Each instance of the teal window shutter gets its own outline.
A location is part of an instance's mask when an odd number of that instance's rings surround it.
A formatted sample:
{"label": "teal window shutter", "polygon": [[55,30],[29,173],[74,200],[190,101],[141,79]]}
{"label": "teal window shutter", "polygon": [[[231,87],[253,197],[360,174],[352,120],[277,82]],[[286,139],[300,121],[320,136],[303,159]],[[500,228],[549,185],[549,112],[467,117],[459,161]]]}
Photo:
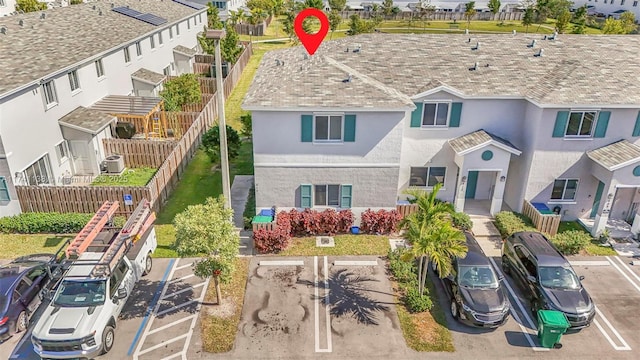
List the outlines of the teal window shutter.
{"label": "teal window shutter", "polygon": [[640,110],[637,116],[633,132],[632,136],[640,136]]}
{"label": "teal window shutter", "polygon": [[301,141],[304,142],[312,142],[313,140],[313,116],[311,115],[301,115]]}
{"label": "teal window shutter", "polygon": [[459,127],[460,125],[461,111],[462,107],[462,103],[458,102],[454,102],[451,106],[451,110],[449,123],[449,127]]}
{"label": "teal window shutter", "polygon": [[594,137],[597,138],[601,138],[605,137],[609,120],[611,112],[609,111],[601,111],[599,114],[594,133]]}
{"label": "teal window shutter", "polygon": [[345,115],[344,135],[343,140],[346,142],[353,142],[355,141],[356,129],[356,115]]}
{"label": "teal window shutter", "polygon": [[312,206],[312,185],[300,185],[300,191],[301,201],[300,203],[302,208],[311,208]]}
{"label": "teal window shutter", "polygon": [[340,207],[343,208],[351,208],[352,204],[352,185],[341,185],[341,195]]}
{"label": "teal window shutter", "polygon": [[558,111],[553,131],[552,137],[564,137],[568,121],[569,115],[569,111]]}
{"label": "teal window shutter", "polygon": [[411,120],[410,127],[421,127],[423,114],[423,103],[415,103],[416,107],[416,109],[412,112],[411,116]]}
{"label": "teal window shutter", "polygon": [[0,177],[0,201],[9,201],[11,200],[7,183],[5,177]]}

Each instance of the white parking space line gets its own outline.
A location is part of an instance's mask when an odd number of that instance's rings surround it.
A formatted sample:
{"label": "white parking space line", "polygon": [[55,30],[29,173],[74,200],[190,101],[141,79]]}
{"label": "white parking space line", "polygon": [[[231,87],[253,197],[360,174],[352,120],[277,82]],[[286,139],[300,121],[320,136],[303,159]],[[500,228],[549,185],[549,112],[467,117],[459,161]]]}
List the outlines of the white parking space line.
{"label": "white parking space line", "polygon": [[162,358],[161,360],[170,360],[178,357],[182,357],[185,360],[186,360],[185,354],[181,353],[176,353],[171,355],[167,357]]}
{"label": "white parking space line", "polygon": [[601,261],[589,260],[580,261],[582,260],[578,260],[576,261],[569,261],[570,265],[575,266],[610,266],[610,262],[602,260]]}
{"label": "white parking space line", "polygon": [[197,302],[197,300],[190,300],[188,301],[164,310],[160,312],[156,313],[156,317],[159,317],[165,314],[179,309]]}
{"label": "white parking space line", "polygon": [[327,349],[320,349],[320,312],[319,307],[320,303],[319,290],[318,263],[318,256],[314,256],[314,309],[315,325],[314,323],[315,346],[315,352],[332,352],[330,322],[329,301],[328,272],[328,263],[326,255],[324,258],[324,268],[323,270],[325,279],[324,281],[326,305],[326,320],[327,342]]}
{"label": "white parking space line", "polygon": [[625,268],[640,284],[640,276],[639,276],[632,270],[631,269],[628,264],[627,264],[618,257],[614,257],[614,259],[618,261],[623,268]]}
{"label": "white parking space line", "polygon": [[206,283],[207,282],[204,282],[197,284],[178,291],[172,293],[168,295],[166,295],[161,299],[165,299],[173,297],[187,291],[192,290],[205,285]]}
{"label": "white parking space line", "polygon": [[597,314],[603,321],[607,326],[613,334],[618,339],[622,346],[617,346],[612,339],[604,329],[597,319],[594,319],[594,322],[598,328],[615,350],[622,351],[628,351],[632,349],[628,344],[622,337],[619,333],[612,325],[596,305],[595,309]]}
{"label": "white parking space line", "polygon": [[633,281],[618,265],[607,256],[606,258],[615,269],[626,278],[631,285],[635,287],[638,292],[640,292],[640,286]]}
{"label": "white parking space line", "polygon": [[191,266],[194,264],[192,263],[187,263],[189,264],[182,265],[176,268],[176,270],[180,270]]}
{"label": "white parking space line", "polygon": [[190,274],[176,279],[174,279],[168,282],[168,284],[170,284],[182,281],[190,278],[195,276],[194,274]]}
{"label": "white parking space line", "polygon": [[379,263],[375,260],[371,261],[341,261],[337,260],[333,262],[334,267],[335,266],[377,266],[378,264]]}
{"label": "white parking space line", "polygon": [[300,260],[264,260],[259,262],[259,266],[302,266],[304,265],[304,261]]}
{"label": "white parking space line", "polygon": [[324,258],[324,270],[325,286],[326,304],[325,308],[326,312],[326,321],[327,343],[327,352],[332,352],[332,335],[331,330],[330,307],[330,303],[329,299],[330,293],[329,285],[328,264],[328,260],[326,256]]}
{"label": "white parking space line", "polygon": [[[520,320],[519,316],[512,305],[510,312],[518,324],[520,328],[531,347],[535,351],[549,351],[549,349],[537,346],[533,340],[532,335],[538,336],[535,334],[531,334],[529,329],[523,326]],[[522,313],[530,327],[536,328],[535,324],[529,316],[527,312],[508,282],[505,277],[504,283],[508,291]],[[504,275],[493,259],[494,258],[489,258],[494,268],[500,276],[504,277]]]}
{"label": "white parking space line", "polygon": [[148,335],[150,335],[161,331],[181,323],[189,320],[198,315],[192,315],[175,321],[165,325],[158,328],[156,328],[148,332]]}
{"label": "white parking space line", "polygon": [[137,354],[139,356],[157,349],[165,346],[169,344],[185,338],[187,337],[187,334],[182,334],[184,335],[181,335],[171,339],[165,340],[155,345],[145,349],[141,351]]}

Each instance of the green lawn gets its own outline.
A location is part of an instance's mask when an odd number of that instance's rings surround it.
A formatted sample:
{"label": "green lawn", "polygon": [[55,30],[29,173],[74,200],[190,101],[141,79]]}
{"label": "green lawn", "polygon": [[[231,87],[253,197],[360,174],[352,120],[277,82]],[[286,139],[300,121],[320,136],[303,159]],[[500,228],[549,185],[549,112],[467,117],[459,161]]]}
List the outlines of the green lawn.
{"label": "green lawn", "polygon": [[44,253],[56,253],[60,247],[64,244],[66,240],[73,239],[74,235],[33,234],[32,234],[0,234],[0,258],[5,259],[11,259],[29,254]]}
{"label": "green lawn", "polygon": [[98,175],[91,184],[93,186],[145,186],[158,170],[154,168],[148,168],[137,168],[125,169],[121,175]]}
{"label": "green lawn", "polygon": [[[610,247],[605,246],[601,246],[599,240],[593,239],[589,245],[585,249],[586,253],[593,256],[613,256],[617,255],[616,251]],[[558,233],[567,232],[565,231],[575,230],[583,232],[588,233],[585,228],[576,221],[564,221],[559,224]]]}
{"label": "green lawn", "polygon": [[287,249],[278,254],[284,256],[313,256],[336,255],[379,255],[383,256],[387,254],[389,249],[389,244],[388,237],[384,236],[370,235],[339,235],[334,237],[335,241],[335,247],[316,247],[316,237],[292,238]]}

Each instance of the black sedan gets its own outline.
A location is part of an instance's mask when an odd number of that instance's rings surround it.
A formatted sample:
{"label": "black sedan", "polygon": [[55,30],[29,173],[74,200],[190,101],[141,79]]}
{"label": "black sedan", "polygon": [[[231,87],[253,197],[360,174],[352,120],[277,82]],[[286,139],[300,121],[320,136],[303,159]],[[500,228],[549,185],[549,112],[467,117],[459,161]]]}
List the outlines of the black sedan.
{"label": "black sedan", "polygon": [[464,258],[456,258],[452,260],[452,268],[454,273],[442,279],[445,291],[449,297],[451,314],[454,318],[467,325],[488,328],[495,328],[505,323],[508,318],[510,307],[508,299],[502,285],[502,279],[498,278],[488,259],[471,234],[466,233],[468,252]]}
{"label": "black sedan", "polygon": [[3,341],[15,334],[26,330],[31,316],[37,309],[41,302],[41,290],[47,286],[50,280],[50,271],[48,267],[54,255],[46,254],[36,254],[17,259],[0,267],[0,341]]}

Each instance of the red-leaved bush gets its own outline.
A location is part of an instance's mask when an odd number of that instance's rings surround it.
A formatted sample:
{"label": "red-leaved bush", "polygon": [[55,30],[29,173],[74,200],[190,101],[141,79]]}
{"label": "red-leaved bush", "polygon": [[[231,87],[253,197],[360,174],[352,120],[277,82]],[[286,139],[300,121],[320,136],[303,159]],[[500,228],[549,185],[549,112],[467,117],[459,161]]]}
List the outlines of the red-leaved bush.
{"label": "red-leaved bush", "polygon": [[374,234],[387,234],[395,232],[402,217],[396,210],[381,210],[375,211],[368,209],[361,214],[361,220],[360,229],[363,233]]}
{"label": "red-leaved bush", "polygon": [[321,212],[310,209],[306,209],[301,212],[295,209],[288,212],[281,212],[277,215],[287,214],[290,221],[291,236],[305,236],[322,234],[333,235],[341,233],[348,233],[353,222],[353,213],[349,210],[336,211],[333,209],[327,209]]}
{"label": "red-leaved bush", "polygon": [[260,253],[277,253],[285,249],[288,245],[291,236],[284,230],[276,227],[274,230],[259,229],[253,232],[254,248]]}

